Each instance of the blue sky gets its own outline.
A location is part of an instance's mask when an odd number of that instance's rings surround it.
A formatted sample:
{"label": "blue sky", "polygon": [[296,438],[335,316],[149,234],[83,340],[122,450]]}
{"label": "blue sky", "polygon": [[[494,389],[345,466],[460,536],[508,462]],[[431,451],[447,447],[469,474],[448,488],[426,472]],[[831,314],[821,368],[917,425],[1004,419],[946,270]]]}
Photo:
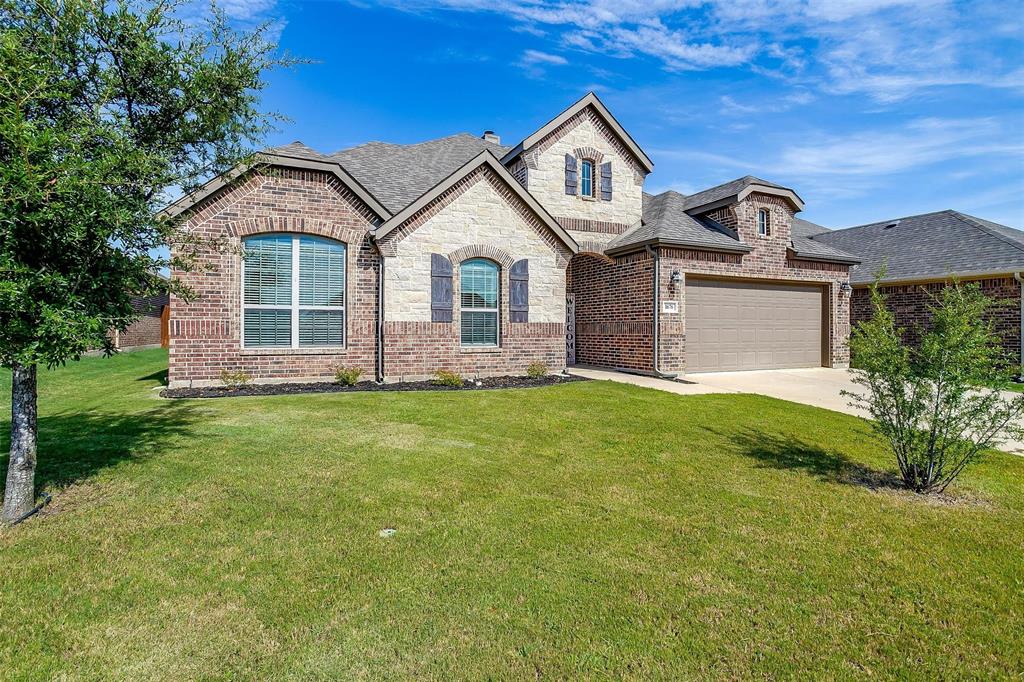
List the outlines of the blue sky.
{"label": "blue sky", "polygon": [[224,0],[220,3],[241,26],[273,20],[283,49],[317,62],[271,75],[264,106],[292,119],[267,141],[274,145],[298,139],[325,153],[371,140],[410,143],[464,131],[476,134],[491,128],[513,145],[591,89],[595,91],[656,163],[646,190],[693,192],[749,173],[796,188],[806,202],[805,218],[833,228],[949,208],[1024,229],[1024,20],[1018,3],[872,0],[727,0],[723,2],[652,0],[595,0],[540,3],[529,0],[366,1]]}

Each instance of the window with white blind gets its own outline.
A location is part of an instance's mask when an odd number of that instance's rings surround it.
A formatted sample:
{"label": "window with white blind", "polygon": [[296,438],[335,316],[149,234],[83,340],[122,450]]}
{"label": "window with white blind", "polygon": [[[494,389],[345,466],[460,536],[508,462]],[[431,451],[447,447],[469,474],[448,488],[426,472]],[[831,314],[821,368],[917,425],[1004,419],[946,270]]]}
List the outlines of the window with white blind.
{"label": "window with white blind", "polygon": [[498,342],[498,302],[499,298],[498,269],[497,265],[491,261],[480,259],[471,259],[463,262],[460,267],[460,294],[461,342],[463,346],[496,346]]}
{"label": "window with white blind", "polygon": [[244,240],[243,277],[243,346],[252,348],[267,347],[335,347],[344,345],[345,311],[345,244],[331,240],[301,235],[261,235]]}

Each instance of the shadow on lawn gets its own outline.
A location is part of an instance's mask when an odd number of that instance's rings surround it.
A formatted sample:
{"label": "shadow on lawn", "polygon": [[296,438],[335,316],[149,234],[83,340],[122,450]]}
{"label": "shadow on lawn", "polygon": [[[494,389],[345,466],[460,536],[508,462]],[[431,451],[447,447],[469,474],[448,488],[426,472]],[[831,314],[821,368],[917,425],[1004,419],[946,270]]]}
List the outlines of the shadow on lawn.
{"label": "shadow on lawn", "polygon": [[738,434],[729,434],[729,439],[739,447],[741,453],[760,462],[762,466],[778,469],[791,469],[802,470],[822,481],[860,486],[872,489],[904,489],[901,478],[891,472],[879,471],[852,461],[842,453],[830,452],[791,435],[775,434],[753,429],[747,429]]}
{"label": "shadow on lawn", "polygon": [[163,369],[145,376],[139,377],[135,380],[140,381],[154,381],[165,387],[168,382],[168,369]]}
{"label": "shadow on lawn", "polygon": [[[190,426],[199,416],[197,409],[189,404],[173,403],[143,412],[127,414],[109,414],[96,412],[60,414],[40,417],[38,427],[39,436],[36,481],[37,490],[53,487],[61,488],[89,478],[101,470],[128,459],[138,460],[159,452],[160,448],[170,440],[190,433]],[[9,422],[0,422],[0,471],[6,472],[9,447]]]}

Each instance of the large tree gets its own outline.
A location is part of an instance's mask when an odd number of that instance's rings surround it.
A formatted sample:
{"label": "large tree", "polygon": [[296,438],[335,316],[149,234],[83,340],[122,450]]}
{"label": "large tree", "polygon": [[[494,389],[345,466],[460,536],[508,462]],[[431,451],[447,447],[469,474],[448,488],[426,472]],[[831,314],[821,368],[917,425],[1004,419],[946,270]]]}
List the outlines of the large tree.
{"label": "large tree", "polygon": [[113,0],[0,0],[0,364],[13,370],[10,455],[3,508],[4,521],[17,521],[33,508],[37,433],[37,366],[58,366],[94,348],[112,352],[111,330],[123,330],[137,317],[131,299],[153,294],[167,285],[158,272],[171,264],[165,246],[181,237],[159,211],[172,193],[192,190],[204,179],[243,162],[275,118],[258,110],[266,70],[285,63],[266,34],[266,26],[246,33],[233,30],[224,15],[212,7],[203,21],[182,20],[188,7],[176,2]]}

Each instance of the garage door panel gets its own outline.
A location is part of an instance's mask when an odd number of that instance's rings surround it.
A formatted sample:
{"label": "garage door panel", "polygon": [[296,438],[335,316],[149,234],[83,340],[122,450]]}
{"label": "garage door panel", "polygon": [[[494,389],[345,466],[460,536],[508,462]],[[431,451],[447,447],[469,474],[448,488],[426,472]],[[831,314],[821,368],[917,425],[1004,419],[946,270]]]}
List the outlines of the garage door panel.
{"label": "garage door panel", "polygon": [[686,286],[686,358],[688,371],[723,371],[743,369],[764,369],[821,366],[822,317],[822,292],[818,286],[691,279]]}

